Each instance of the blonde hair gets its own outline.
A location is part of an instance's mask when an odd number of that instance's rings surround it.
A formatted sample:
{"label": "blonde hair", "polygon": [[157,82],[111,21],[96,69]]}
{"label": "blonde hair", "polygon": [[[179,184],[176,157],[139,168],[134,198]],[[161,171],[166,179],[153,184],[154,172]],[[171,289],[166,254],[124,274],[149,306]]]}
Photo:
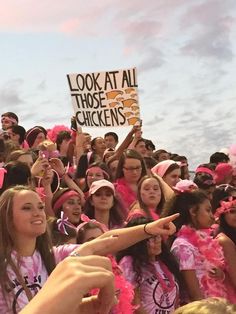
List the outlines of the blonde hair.
{"label": "blonde hair", "polygon": [[176,314],[225,314],[236,314],[236,305],[234,304],[229,303],[226,299],[220,298],[209,298],[201,300],[192,302],[179,308],[173,313]]}

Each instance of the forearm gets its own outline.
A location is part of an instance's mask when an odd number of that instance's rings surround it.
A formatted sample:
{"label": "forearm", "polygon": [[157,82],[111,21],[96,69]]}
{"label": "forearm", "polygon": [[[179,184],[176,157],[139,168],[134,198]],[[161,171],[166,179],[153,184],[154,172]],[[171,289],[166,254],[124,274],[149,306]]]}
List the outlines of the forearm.
{"label": "forearm", "polygon": [[144,229],[144,225],[138,225],[138,226],[126,228],[109,230],[107,232],[100,236],[100,238],[103,238],[113,236],[118,236],[119,241],[112,247],[113,251],[110,253],[115,253],[128,247],[133,245],[138,242],[150,237],[150,236],[145,233]]}

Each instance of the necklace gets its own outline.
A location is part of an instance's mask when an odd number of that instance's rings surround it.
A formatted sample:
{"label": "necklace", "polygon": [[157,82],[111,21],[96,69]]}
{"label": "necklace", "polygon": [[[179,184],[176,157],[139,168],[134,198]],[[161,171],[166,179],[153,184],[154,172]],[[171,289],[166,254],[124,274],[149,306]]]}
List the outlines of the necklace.
{"label": "necklace", "polygon": [[[175,286],[175,282],[173,274],[172,274],[164,263],[160,261],[158,261],[160,267],[162,271],[163,274],[164,272],[164,276],[157,271],[154,263],[151,264],[151,272],[154,272],[155,276],[158,280],[161,286],[164,293],[168,293],[172,291]],[[165,276],[166,278],[168,280],[165,280]]]}

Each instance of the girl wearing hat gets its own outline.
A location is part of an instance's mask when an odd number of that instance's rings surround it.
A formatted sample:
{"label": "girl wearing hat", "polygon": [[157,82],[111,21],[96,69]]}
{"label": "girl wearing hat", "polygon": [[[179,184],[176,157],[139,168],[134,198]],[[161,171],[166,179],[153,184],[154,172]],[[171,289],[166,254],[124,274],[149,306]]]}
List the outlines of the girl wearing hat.
{"label": "girl wearing hat", "polygon": [[95,219],[99,222],[105,225],[108,229],[112,229],[119,226],[123,225],[124,220],[121,209],[121,205],[115,195],[115,190],[114,185],[110,182],[104,179],[100,180],[94,181],[91,186],[89,190],[89,197],[85,203],[84,208],[84,213],[91,219]]}
{"label": "girl wearing hat", "polygon": [[216,211],[215,216],[219,221],[219,226],[216,232],[217,236],[216,237],[223,249],[226,262],[226,285],[228,294],[228,298],[231,303],[236,303],[236,272],[235,268],[236,262],[236,201],[233,197],[229,197],[226,201],[221,201],[221,205]]}
{"label": "girl wearing hat", "polygon": [[181,173],[180,167],[178,163],[172,160],[165,160],[160,162],[155,166],[152,169],[153,174],[157,174],[158,175],[172,188],[177,184],[180,179]]}

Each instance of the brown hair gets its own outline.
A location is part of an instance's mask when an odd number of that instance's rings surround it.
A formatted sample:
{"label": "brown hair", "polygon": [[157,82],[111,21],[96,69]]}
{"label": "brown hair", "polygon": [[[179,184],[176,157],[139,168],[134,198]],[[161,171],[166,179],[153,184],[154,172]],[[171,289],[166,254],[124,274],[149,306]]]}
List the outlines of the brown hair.
{"label": "brown hair", "polygon": [[[11,287],[11,283],[7,272],[7,268],[10,264],[14,264],[14,263],[11,257],[11,254],[14,248],[14,243],[13,232],[14,228],[13,223],[13,200],[15,195],[20,192],[26,190],[31,191],[35,191],[29,187],[23,186],[16,186],[7,190],[1,195],[0,200],[0,283],[4,296],[6,297],[7,288]],[[54,269],[56,264],[54,255],[52,250],[52,246],[48,231],[45,232],[45,233],[37,237],[36,242],[36,250],[38,250],[41,256],[44,265],[49,275]],[[18,256],[18,261],[19,263],[20,256]],[[19,269],[18,265],[14,265],[18,268]]]}

